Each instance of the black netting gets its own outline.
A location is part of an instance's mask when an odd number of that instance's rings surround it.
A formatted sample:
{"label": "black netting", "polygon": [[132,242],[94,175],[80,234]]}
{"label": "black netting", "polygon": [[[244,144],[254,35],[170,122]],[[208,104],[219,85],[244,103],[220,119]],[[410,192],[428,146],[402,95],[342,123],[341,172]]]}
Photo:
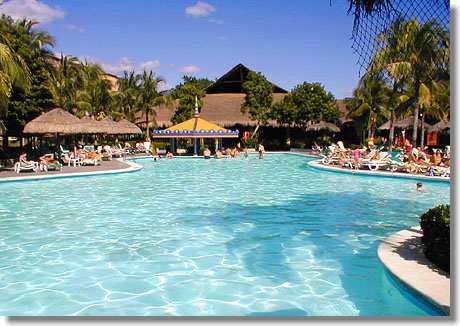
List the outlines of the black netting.
{"label": "black netting", "polygon": [[372,58],[380,46],[375,40],[376,36],[387,29],[394,21],[399,16],[408,19],[416,18],[419,22],[423,23],[435,19],[449,31],[450,13],[449,0],[392,0],[391,6],[382,11],[369,15],[361,14],[355,22],[352,35],[352,48],[357,56],[357,63],[359,67],[359,73],[360,75],[367,70]]}

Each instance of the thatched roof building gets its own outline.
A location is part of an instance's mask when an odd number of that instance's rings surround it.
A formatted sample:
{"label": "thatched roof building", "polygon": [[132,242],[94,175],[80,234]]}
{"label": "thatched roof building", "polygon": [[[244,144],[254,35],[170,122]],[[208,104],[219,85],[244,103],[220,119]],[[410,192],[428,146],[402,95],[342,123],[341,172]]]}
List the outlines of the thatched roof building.
{"label": "thatched roof building", "polygon": [[133,123],[125,119],[123,119],[117,122],[117,123],[120,130],[124,132],[122,133],[129,134],[142,134],[142,130],[137,126]]}
{"label": "thatched roof building", "polygon": [[[243,92],[242,85],[246,79],[250,69],[241,64],[238,64],[206,89],[206,95],[203,99],[203,106],[200,112],[200,117],[215,124],[228,128],[236,125],[251,126],[256,126],[256,121],[251,120],[249,114],[245,114],[241,113],[241,105],[244,101],[245,95]],[[178,101],[158,106],[154,108],[156,116],[155,121],[150,121],[150,127],[166,128],[172,126],[171,119],[175,112],[178,105]],[[275,102],[282,100],[287,93],[287,91],[272,83],[274,91],[273,96]],[[142,128],[146,128],[146,119],[144,113],[139,112],[135,117],[135,123]],[[346,117],[347,109],[344,100],[338,100],[337,103],[341,112],[343,117]],[[277,126],[276,121],[269,121],[268,124],[272,126]],[[340,121],[343,123],[349,121],[344,118]]]}
{"label": "thatched roof building", "polygon": [[26,124],[23,132],[27,134],[73,134],[85,133],[83,125],[79,119],[65,110],[58,108],[56,108],[43,114]]}
{"label": "thatched roof building", "polygon": [[[411,117],[403,118],[405,119],[395,121],[394,126],[395,128],[406,129],[410,129],[413,125],[413,117],[409,116]],[[387,121],[379,127],[377,128],[380,130],[389,130],[390,128],[390,121]],[[423,126],[427,129],[431,127],[432,126],[425,122]],[[422,125],[421,120],[418,120],[418,127],[419,129]]]}
{"label": "thatched roof building", "polygon": [[427,131],[430,132],[442,132],[451,128],[451,124],[450,121],[444,121],[442,120],[437,123],[431,126]]}

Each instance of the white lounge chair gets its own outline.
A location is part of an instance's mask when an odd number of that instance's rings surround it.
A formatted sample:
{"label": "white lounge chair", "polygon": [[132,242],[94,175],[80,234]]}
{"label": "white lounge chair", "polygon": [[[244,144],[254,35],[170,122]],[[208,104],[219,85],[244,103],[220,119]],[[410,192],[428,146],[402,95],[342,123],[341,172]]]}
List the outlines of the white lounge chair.
{"label": "white lounge chair", "polygon": [[20,162],[16,162],[14,166],[14,171],[19,174],[20,172],[27,171],[31,171],[36,172],[39,170],[39,166],[38,162],[32,162],[26,163]]}
{"label": "white lounge chair", "polygon": [[380,152],[379,155],[380,156],[376,159],[364,159],[361,164],[362,167],[366,167],[370,170],[372,171],[376,171],[380,169],[389,167],[390,165],[390,156],[388,152]]}

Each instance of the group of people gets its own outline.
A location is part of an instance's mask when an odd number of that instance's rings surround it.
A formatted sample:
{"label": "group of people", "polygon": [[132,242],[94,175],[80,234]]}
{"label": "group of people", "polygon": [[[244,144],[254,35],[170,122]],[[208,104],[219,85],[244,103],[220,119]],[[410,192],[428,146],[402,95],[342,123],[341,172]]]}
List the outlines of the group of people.
{"label": "group of people", "polygon": [[347,168],[358,169],[381,170],[388,170],[394,172],[401,172],[434,176],[450,176],[450,146],[440,149],[424,147],[414,147],[407,138],[402,146],[396,144],[391,151],[385,151],[383,147],[379,148],[376,147],[372,148],[367,147],[352,149],[345,148],[342,142],[338,142],[329,146],[325,149],[321,149],[322,163],[329,165],[335,165]]}
{"label": "group of people", "polygon": [[[209,159],[213,157],[217,159],[229,158],[238,159],[243,155],[244,159],[249,157],[249,152],[248,148],[241,149],[238,145],[237,147],[231,148],[230,147],[221,149],[217,149],[213,156],[211,151],[207,146],[203,151],[203,155],[204,159]],[[259,159],[263,159],[265,154],[264,146],[261,143],[258,148]],[[172,152],[168,151],[166,154],[166,159],[172,159],[174,156]],[[155,160],[160,159],[161,155],[157,153],[154,157]]]}

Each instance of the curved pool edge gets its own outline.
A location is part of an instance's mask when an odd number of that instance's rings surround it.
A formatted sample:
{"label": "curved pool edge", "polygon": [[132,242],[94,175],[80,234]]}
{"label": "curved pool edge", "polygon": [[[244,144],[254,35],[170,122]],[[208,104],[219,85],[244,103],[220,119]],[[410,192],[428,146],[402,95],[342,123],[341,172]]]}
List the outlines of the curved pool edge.
{"label": "curved pool edge", "polygon": [[338,167],[326,166],[321,164],[320,160],[314,160],[307,163],[310,167],[317,169],[332,172],[341,173],[355,175],[380,177],[405,179],[420,180],[438,182],[446,183],[450,183],[450,178],[448,178],[433,176],[415,175],[399,173],[395,173],[386,171],[374,171],[358,170],[346,169]]}
{"label": "curved pool edge", "polygon": [[12,177],[1,178],[0,183],[16,182],[33,181],[54,179],[63,178],[69,178],[90,176],[107,175],[128,173],[135,172],[143,169],[143,165],[128,160],[116,159],[128,165],[128,167],[119,169],[110,169],[106,170],[98,171],[67,173],[43,175],[24,176]]}
{"label": "curved pool edge", "polygon": [[394,278],[400,282],[408,289],[447,314],[451,318],[450,309],[450,277],[445,273],[439,270],[427,259],[423,253],[421,238],[423,233],[419,227],[413,227],[413,228],[402,230],[383,239],[377,250],[377,256],[381,262]]}

